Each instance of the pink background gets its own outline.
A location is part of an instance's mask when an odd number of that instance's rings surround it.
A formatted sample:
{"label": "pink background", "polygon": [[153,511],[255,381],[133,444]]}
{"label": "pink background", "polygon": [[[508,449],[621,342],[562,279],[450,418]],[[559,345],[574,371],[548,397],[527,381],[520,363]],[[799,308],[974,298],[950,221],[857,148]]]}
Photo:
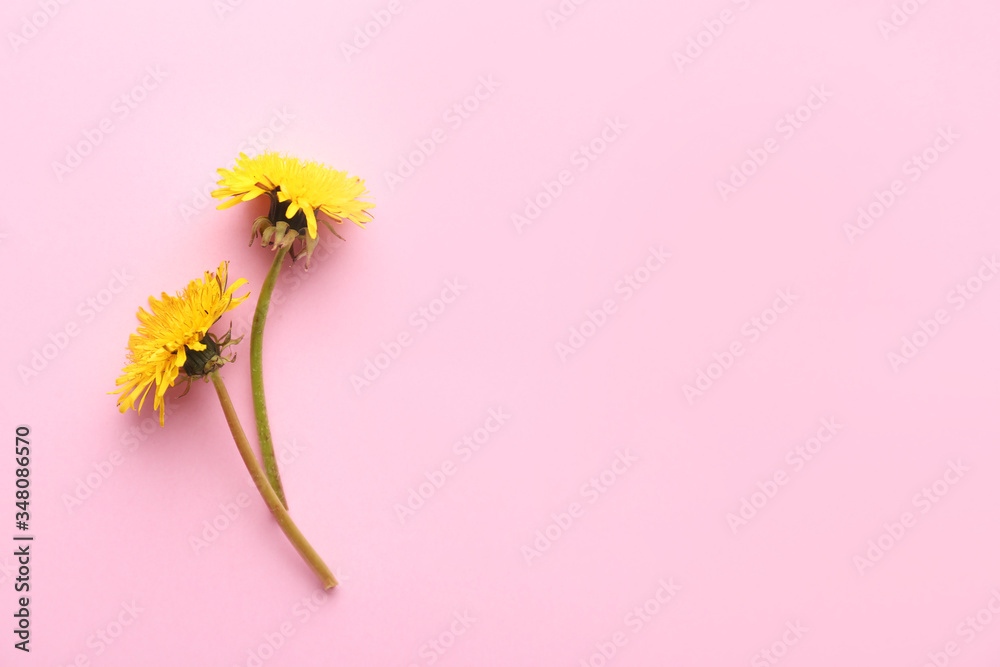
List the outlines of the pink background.
{"label": "pink background", "polygon": [[[0,548],[1,663],[43,665],[804,665],[996,665],[1000,659],[998,389],[1000,288],[996,273],[1000,7],[993,2],[784,1],[626,2],[549,2],[265,2],[258,0],[146,3],[10,0],[1,11],[5,203],[0,223],[5,293],[3,423],[11,445],[18,423],[32,429],[32,653],[13,650],[12,546]],[[378,206],[367,231],[344,224],[345,244],[325,232],[313,269],[285,271],[267,333],[264,370],[292,515],[343,582],[326,597],[285,540],[248,481],[210,386],[197,384],[158,428],[149,412],[119,415],[111,395],[138,308],[151,293],[173,292],[223,259],[258,292],[272,255],[246,241],[263,201],[219,212],[203,195],[238,154],[267,146],[364,176]],[[250,433],[248,342],[223,374]],[[15,534],[11,446],[0,459],[3,541]],[[252,301],[232,312],[235,332],[247,331]],[[864,230],[851,232],[861,206],[881,215]],[[383,366],[368,387],[351,383],[370,362]],[[401,519],[399,508],[423,490],[423,505]],[[921,347],[903,364],[904,337]],[[459,443],[467,436],[485,441],[477,452]]]}

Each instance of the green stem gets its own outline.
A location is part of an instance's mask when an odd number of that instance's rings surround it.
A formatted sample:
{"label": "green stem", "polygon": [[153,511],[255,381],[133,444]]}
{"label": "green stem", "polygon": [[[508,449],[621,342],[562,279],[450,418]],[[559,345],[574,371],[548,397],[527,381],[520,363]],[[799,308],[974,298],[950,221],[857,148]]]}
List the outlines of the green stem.
{"label": "green stem", "polygon": [[266,407],[262,367],[262,356],[263,334],[272,294],[283,260],[289,249],[289,245],[276,250],[274,259],[260,292],[253,320],[250,345],[251,380],[258,437],[261,454],[269,483],[277,495],[283,507],[287,509],[288,505],[280,478],[276,460]]}
{"label": "green stem", "polygon": [[258,462],[238,418],[227,390],[219,373],[215,369],[209,375],[215,387],[229,426],[241,456],[258,490],[286,536],[295,548],[320,579],[326,590],[335,587],[338,583],[334,576],[318,554],[304,537],[287,512],[267,479],[265,472]]}

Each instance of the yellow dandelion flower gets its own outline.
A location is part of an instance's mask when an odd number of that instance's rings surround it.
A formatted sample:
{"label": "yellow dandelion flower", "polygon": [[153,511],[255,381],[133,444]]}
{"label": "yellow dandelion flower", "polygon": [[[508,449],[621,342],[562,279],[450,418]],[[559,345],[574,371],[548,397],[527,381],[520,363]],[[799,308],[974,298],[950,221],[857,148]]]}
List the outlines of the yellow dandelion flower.
{"label": "yellow dandelion flower", "polygon": [[[273,242],[276,247],[283,243],[287,245],[307,231],[306,247],[307,255],[311,253],[317,238],[317,211],[337,222],[351,220],[361,226],[373,219],[367,210],[374,207],[374,203],[361,200],[368,192],[363,179],[348,176],[347,171],[338,171],[318,162],[302,160],[270,151],[251,158],[241,152],[233,169],[219,169],[219,189],[212,192],[213,197],[226,200],[217,207],[223,209],[265,194],[272,200],[266,224],[259,219],[254,226],[254,234],[261,233],[265,243]],[[328,221],[319,219],[332,230]],[[265,235],[268,228],[276,230]]]}
{"label": "yellow dandelion flower", "polygon": [[185,289],[174,297],[162,292],[161,299],[149,298],[150,312],[140,307],[137,313],[141,326],[129,337],[127,363],[116,383],[119,388],[109,393],[119,393],[118,406],[122,413],[129,409],[140,410],[149,391],[155,385],[154,408],[159,410],[161,427],[164,419],[164,392],[175,383],[182,370],[189,379],[203,376],[221,365],[223,358],[218,353],[231,343],[228,332],[221,340],[207,331],[226,313],[247,298],[248,294],[234,298],[233,292],[247,283],[243,278],[227,288],[227,262],[222,262],[216,274],[206,271],[203,279],[192,280]]}

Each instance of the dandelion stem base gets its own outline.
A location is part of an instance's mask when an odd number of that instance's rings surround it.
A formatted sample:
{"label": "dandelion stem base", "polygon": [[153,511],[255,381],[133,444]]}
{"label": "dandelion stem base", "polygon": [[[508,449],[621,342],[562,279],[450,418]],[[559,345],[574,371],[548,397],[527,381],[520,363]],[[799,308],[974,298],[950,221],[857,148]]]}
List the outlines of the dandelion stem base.
{"label": "dandelion stem base", "polygon": [[285,509],[274,490],[269,483],[265,472],[258,462],[240,423],[227,390],[217,370],[208,374],[214,385],[231,431],[241,456],[258,490],[286,536],[295,548],[320,579],[325,589],[331,589],[337,585],[337,580],[318,554],[305,538]]}

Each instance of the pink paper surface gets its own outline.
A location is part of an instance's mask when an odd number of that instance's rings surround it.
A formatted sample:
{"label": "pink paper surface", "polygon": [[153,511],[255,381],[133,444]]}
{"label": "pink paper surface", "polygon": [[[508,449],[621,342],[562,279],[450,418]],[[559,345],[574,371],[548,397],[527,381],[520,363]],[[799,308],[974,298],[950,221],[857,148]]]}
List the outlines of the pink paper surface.
{"label": "pink paper surface", "polygon": [[[670,2],[265,2],[257,0],[145,3],[10,0],[0,13],[6,196],[0,227],[5,302],[3,400],[6,453],[0,456],[1,665],[411,666],[520,665],[880,665],[987,667],[1000,664],[1000,461],[997,426],[1000,302],[997,176],[1000,5],[985,1],[859,0]],[[219,168],[266,148],[317,160],[365,178],[377,206],[367,231],[345,223],[342,243],[324,229],[312,269],[285,267],[271,312],[263,354],[270,413],[293,517],[342,582],[327,595],[281,534],[242,466],[210,384],[172,391],[164,429],[149,408],[120,416],[111,395],[138,307],[229,260],[231,278],[248,278],[253,296],[214,329],[246,333],[272,254],[247,240],[263,199],[218,212],[210,196]],[[30,654],[15,649],[18,600],[14,535],[30,535]],[[15,428],[30,427],[30,528],[15,529]],[[247,338],[223,374],[248,433],[253,433]]]}

